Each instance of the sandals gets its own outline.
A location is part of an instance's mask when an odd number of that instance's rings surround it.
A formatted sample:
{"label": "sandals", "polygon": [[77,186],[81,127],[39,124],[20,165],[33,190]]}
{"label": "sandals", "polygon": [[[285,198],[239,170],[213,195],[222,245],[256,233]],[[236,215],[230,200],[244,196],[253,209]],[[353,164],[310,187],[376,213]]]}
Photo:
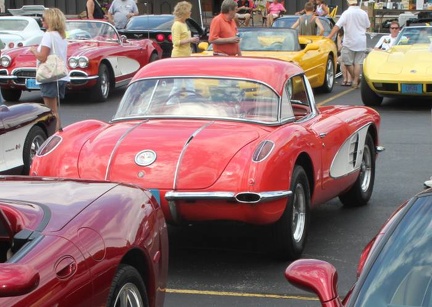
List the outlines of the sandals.
{"label": "sandals", "polygon": [[347,87],[352,86],[352,82],[344,81],[341,83],[341,86],[349,86]]}

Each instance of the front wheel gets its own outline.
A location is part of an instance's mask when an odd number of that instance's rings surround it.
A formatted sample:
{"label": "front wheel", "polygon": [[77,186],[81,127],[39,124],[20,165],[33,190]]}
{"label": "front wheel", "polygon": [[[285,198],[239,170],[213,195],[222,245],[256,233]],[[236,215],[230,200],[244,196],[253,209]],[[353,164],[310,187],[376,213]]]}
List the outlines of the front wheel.
{"label": "front wheel", "polygon": [[345,193],[340,195],[339,198],[345,207],[350,207],[363,206],[367,204],[372,194],[374,182],[375,174],[375,159],[376,155],[374,143],[372,138],[370,134],[367,134],[363,151],[363,155],[358,178],[352,187]]}
{"label": "front wheel", "polygon": [[25,140],[23,151],[23,170],[22,174],[27,175],[29,174],[29,172],[32,160],[43,143],[47,138],[47,136],[43,130],[37,126],[33,126],[30,130]]}
{"label": "front wheel", "polygon": [[101,102],[105,102],[108,98],[110,91],[110,80],[108,67],[104,64],[101,64],[99,68],[98,77],[97,82],[95,86],[91,91],[91,99],[92,101]]}
{"label": "front wheel", "polygon": [[326,66],[325,77],[324,82],[320,89],[325,93],[329,93],[332,92],[334,84],[335,78],[335,74],[334,63],[330,56],[327,60]]}
{"label": "front wheel", "polygon": [[145,285],[138,271],[133,267],[129,265],[121,264],[113,280],[108,298],[107,307],[126,307],[130,306],[143,307],[147,307],[149,306],[147,294],[146,290]]}
{"label": "front wheel", "polygon": [[369,106],[380,106],[384,98],[380,96],[375,93],[370,87],[366,81],[366,80],[363,74],[362,76],[361,85],[360,84],[361,93],[361,97],[364,105]]}
{"label": "front wheel", "polygon": [[1,88],[1,93],[4,100],[14,102],[12,101],[17,101],[20,99],[22,92],[22,90],[16,89],[7,89]]}
{"label": "front wheel", "polygon": [[275,244],[276,256],[284,260],[294,260],[300,258],[301,255],[305,247],[310,219],[310,188],[308,179],[303,167],[296,165],[293,172],[291,183],[291,191],[294,193],[290,197],[284,212],[280,219],[273,225],[274,243]]}

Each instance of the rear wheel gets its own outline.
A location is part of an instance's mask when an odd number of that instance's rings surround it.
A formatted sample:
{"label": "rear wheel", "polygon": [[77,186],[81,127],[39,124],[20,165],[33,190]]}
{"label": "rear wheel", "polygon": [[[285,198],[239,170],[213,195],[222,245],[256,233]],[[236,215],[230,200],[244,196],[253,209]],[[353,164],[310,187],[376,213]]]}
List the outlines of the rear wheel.
{"label": "rear wheel", "polygon": [[105,64],[101,64],[99,68],[97,83],[93,89],[91,91],[91,100],[94,101],[99,102],[103,102],[107,100],[110,92],[110,82],[109,71],[106,65]]}
{"label": "rear wheel", "polygon": [[372,194],[374,184],[375,170],[375,160],[376,154],[373,140],[370,134],[367,134],[363,152],[362,162],[360,168],[359,176],[353,186],[348,191],[338,197],[345,207],[353,207],[366,205],[370,198]]}
{"label": "rear wheel", "polygon": [[20,99],[22,92],[21,90],[17,89],[7,89],[1,88],[1,93],[3,97],[4,100],[9,101],[17,101]]}
{"label": "rear wheel", "polygon": [[361,97],[364,104],[364,105],[369,106],[380,106],[384,98],[380,96],[375,93],[370,87],[366,81],[366,80],[363,74],[362,76],[361,85],[360,84],[361,92]]}
{"label": "rear wheel", "polygon": [[113,280],[108,298],[107,306],[112,307],[127,307],[131,306],[138,307],[149,307],[148,299],[144,283],[138,271],[133,267],[129,265],[121,264]]}
{"label": "rear wheel", "polygon": [[284,260],[294,260],[300,258],[306,243],[310,217],[310,189],[308,179],[303,167],[296,165],[293,172],[291,184],[291,190],[293,193],[288,202],[284,212],[279,221],[276,222],[273,226],[276,256]]}
{"label": "rear wheel", "polygon": [[324,92],[327,93],[328,93],[332,92],[333,86],[334,86],[335,74],[334,64],[330,56],[327,60],[326,66],[325,79],[323,84],[320,89]]}
{"label": "rear wheel", "polygon": [[43,130],[37,126],[32,127],[27,136],[24,144],[23,153],[23,165],[24,163],[23,172],[24,175],[28,175],[32,161],[37,152],[43,143],[47,138],[47,136]]}

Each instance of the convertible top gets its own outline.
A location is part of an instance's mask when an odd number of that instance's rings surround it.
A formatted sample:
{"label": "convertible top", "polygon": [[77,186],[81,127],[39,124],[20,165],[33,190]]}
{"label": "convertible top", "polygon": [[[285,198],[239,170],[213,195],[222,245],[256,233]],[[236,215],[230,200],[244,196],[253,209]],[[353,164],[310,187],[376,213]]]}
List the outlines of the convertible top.
{"label": "convertible top", "polygon": [[285,75],[296,75],[304,72],[298,65],[281,60],[268,58],[246,57],[196,57],[192,56],[190,57],[168,58],[151,63],[143,67],[134,77],[131,82],[144,78],[151,78],[155,77],[159,78],[175,76],[212,76],[232,78],[249,79],[256,80],[268,84],[278,92],[282,92],[285,80]]}

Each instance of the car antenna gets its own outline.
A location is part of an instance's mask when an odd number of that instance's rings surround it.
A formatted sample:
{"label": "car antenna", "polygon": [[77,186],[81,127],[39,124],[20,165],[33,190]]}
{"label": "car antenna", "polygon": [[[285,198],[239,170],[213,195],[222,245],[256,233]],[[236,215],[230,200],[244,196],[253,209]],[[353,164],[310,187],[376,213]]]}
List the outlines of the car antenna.
{"label": "car antenna", "polygon": [[[149,9],[148,2],[144,2],[145,10],[147,15],[147,19],[148,19],[147,23],[148,25],[150,21],[149,18]],[[150,29],[147,29],[147,39],[150,39]]]}

